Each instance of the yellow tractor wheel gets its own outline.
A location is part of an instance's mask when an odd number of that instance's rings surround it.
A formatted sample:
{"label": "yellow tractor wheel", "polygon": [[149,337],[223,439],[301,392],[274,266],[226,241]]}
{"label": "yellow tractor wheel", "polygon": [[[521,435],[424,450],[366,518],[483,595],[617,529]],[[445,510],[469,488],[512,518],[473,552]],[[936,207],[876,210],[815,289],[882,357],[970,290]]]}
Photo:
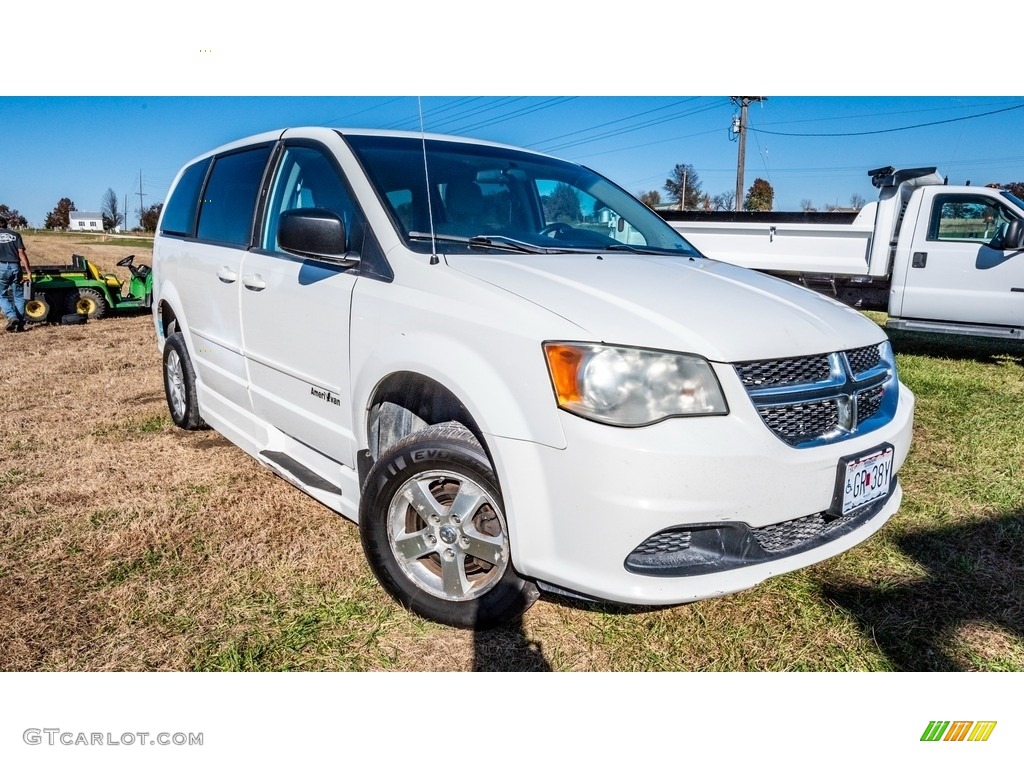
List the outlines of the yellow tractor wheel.
{"label": "yellow tractor wheel", "polygon": [[69,294],[66,309],[69,313],[73,312],[91,319],[98,319],[104,317],[108,308],[107,302],[101,292],[93,288],[84,287],[73,291]]}
{"label": "yellow tractor wheel", "polygon": [[34,293],[33,298],[25,302],[25,310],[26,320],[31,323],[39,323],[47,321],[50,311],[50,305],[45,293]]}

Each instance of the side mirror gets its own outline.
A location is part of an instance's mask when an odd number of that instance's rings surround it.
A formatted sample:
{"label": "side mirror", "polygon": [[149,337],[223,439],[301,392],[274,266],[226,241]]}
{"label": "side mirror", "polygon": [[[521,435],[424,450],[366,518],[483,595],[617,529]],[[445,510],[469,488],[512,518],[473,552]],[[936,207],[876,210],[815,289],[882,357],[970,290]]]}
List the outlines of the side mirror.
{"label": "side mirror", "polygon": [[1007,222],[999,247],[1003,250],[1019,250],[1024,249],[1024,221],[1014,219]]}
{"label": "side mirror", "polygon": [[282,213],[279,220],[277,237],[280,247],[289,253],[344,266],[351,266],[359,263],[359,255],[348,252],[345,224],[337,214],[327,209],[314,208],[290,210]]}

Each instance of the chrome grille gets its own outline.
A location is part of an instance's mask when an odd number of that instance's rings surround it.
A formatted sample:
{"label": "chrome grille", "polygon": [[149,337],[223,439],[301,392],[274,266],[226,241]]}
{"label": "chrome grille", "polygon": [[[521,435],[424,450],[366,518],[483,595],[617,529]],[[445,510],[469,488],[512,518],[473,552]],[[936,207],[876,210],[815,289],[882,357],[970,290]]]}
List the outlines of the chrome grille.
{"label": "chrome grille", "polygon": [[772,431],[790,445],[797,445],[809,439],[814,439],[835,429],[839,420],[838,405],[833,399],[774,408],[757,409],[759,414]]}
{"label": "chrome grille", "polygon": [[869,419],[877,413],[881,406],[884,398],[884,391],[883,387],[877,387],[875,388],[858,394],[857,399],[858,406],[857,407],[858,419],[862,421]]}
{"label": "chrome grille", "polygon": [[781,386],[822,381],[828,379],[830,372],[828,356],[819,356],[760,361],[736,365],[736,369],[746,389]]}
{"label": "chrome grille", "polygon": [[898,396],[898,383],[890,343],[884,343],[821,355],[736,363],[734,367],[763,422],[780,439],[789,445],[801,448],[840,441],[877,428],[891,419],[895,413]]}
{"label": "chrome grille", "polygon": [[869,370],[879,364],[881,357],[880,345],[872,345],[872,346],[851,350],[846,353],[852,372],[857,375]]}

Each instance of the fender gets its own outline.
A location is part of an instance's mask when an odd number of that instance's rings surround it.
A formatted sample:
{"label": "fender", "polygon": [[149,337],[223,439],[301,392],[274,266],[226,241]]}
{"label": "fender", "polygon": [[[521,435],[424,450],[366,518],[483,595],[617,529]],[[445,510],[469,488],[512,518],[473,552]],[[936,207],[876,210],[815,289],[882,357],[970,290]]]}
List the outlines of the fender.
{"label": "fender", "polygon": [[[486,434],[540,443],[558,449],[565,448],[566,442],[557,414],[557,409],[541,349],[508,350],[507,354],[483,356],[479,349],[448,335],[427,331],[409,333],[396,333],[377,339],[368,347],[358,343],[358,336],[353,333],[353,425],[364,425],[367,410],[380,382],[391,374],[405,372],[420,374],[435,381],[452,392],[473,416],[481,430]],[[528,369],[510,364],[515,360],[526,360],[535,359]],[[366,447],[366,430],[358,429],[361,449]]]}

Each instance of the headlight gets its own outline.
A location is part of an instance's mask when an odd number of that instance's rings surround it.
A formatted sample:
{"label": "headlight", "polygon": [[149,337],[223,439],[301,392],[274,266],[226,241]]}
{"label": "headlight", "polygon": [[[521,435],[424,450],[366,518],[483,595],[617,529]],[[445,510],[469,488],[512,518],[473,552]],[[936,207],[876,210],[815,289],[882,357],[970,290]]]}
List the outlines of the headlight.
{"label": "headlight", "polygon": [[671,417],[727,414],[728,408],[715,374],[706,360],[697,356],[634,348],[581,343],[547,342],[544,347],[553,386],[560,407],[577,415],[605,423],[622,426],[643,426]]}

